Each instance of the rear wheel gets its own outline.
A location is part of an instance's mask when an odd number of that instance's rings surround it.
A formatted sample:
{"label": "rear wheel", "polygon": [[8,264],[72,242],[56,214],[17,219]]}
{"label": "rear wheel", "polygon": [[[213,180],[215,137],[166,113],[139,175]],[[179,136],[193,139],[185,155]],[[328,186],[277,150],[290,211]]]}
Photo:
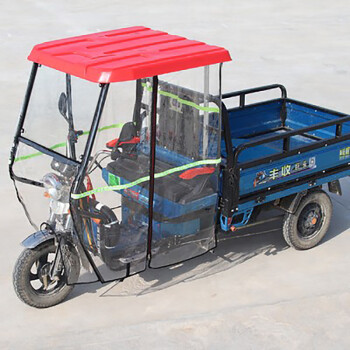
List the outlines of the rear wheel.
{"label": "rear wheel", "polygon": [[332,214],[332,204],[328,195],[323,190],[316,190],[308,193],[301,201],[295,213],[294,214],[286,213],[284,218],[283,231],[283,235],[288,245],[300,250],[310,249],[318,244],[323,238],[327,232],[330,222]]}
{"label": "rear wheel", "polygon": [[57,278],[51,279],[49,273],[55,258],[56,248],[53,242],[42,244],[34,249],[25,249],[19,257],[16,263],[13,274],[13,280],[14,288],[18,297],[25,303],[36,308],[44,308],[56,305],[64,300],[73,289],[73,285],[67,285],[68,276],[70,284],[76,282],[79,276],[80,268],[80,263],[79,258],[74,248],[68,248],[68,246],[61,247],[64,261],[63,267]]}

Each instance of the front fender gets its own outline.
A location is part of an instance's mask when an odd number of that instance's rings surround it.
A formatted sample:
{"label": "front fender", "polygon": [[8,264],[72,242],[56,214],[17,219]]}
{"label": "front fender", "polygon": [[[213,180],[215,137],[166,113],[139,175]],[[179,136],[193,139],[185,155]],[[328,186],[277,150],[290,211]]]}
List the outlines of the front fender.
{"label": "front fender", "polygon": [[55,238],[55,236],[49,231],[44,229],[36,232],[27,237],[25,240],[23,240],[21,244],[26,248],[32,249],[47,241],[56,239]]}

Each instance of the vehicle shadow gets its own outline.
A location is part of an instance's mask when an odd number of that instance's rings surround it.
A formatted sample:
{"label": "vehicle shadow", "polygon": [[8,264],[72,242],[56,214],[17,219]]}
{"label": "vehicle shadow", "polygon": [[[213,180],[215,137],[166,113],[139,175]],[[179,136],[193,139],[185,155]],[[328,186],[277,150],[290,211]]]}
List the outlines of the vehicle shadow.
{"label": "vehicle shadow", "polygon": [[122,282],[111,282],[106,290],[106,286],[99,283],[94,283],[77,285],[69,297],[70,300],[80,295],[87,293],[102,293],[99,297],[112,297],[135,296],[143,295],[167,288],[182,282],[188,282],[215,274],[230,269],[251,259],[260,254],[270,255],[274,255],[288,248],[281,234],[281,218],[273,218],[271,219],[242,229],[234,233],[219,233],[218,238],[217,247],[205,254],[188,260],[173,266],[155,269],[149,268],[139,274],[126,279]]}
{"label": "vehicle shadow", "polygon": [[347,204],[344,198],[338,196],[333,194],[329,194],[332,200],[333,208],[333,214],[331,220],[330,226],[326,235],[319,245],[326,243],[345,231],[350,228],[350,208]]}
{"label": "vehicle shadow", "polygon": [[[267,255],[275,255],[288,248],[281,234],[281,228],[265,228],[259,231],[256,227],[254,234],[243,230],[235,236],[231,234],[222,235],[219,237],[217,247],[212,251],[207,254],[194,258],[172,267],[157,269],[148,269],[140,274],[140,278],[144,281],[138,290],[128,291],[127,295],[142,295],[165,289],[180,283],[184,283],[207,277],[233,268],[238,265],[242,264],[255,257],[262,254]],[[125,294],[119,294],[120,296]]]}
{"label": "vehicle shadow", "polygon": [[[196,257],[173,266],[155,269],[148,268],[144,271],[121,282],[112,282],[108,284],[108,288],[104,285],[97,283],[76,286],[69,299],[86,293],[101,293],[99,297],[116,297],[139,296],[165,289],[180,283],[184,283],[207,277],[233,268],[248,261],[261,254],[268,255],[275,255],[289,248],[285,242],[282,235],[282,216],[275,217],[276,212],[262,216],[257,223],[241,229],[233,233],[219,233],[218,238],[217,247],[206,254]],[[334,205],[334,212],[329,231],[325,238],[320,244],[324,244],[337,236],[350,227],[350,216],[348,215],[348,209],[336,198],[332,198]]]}
{"label": "vehicle shadow", "polygon": [[71,299],[79,295],[87,293],[97,293],[104,289],[100,297],[115,297],[138,296],[154,292],[165,289],[177,284],[188,282],[213,275],[232,268],[249,260],[260,254],[270,255],[274,255],[288,248],[281,234],[281,217],[266,218],[261,222],[242,229],[234,233],[219,233],[218,238],[217,247],[211,251],[198,257],[191,259],[170,267],[155,269],[149,268],[137,275],[124,280],[123,282],[112,282],[107,290],[100,283],[77,286],[71,295]]}

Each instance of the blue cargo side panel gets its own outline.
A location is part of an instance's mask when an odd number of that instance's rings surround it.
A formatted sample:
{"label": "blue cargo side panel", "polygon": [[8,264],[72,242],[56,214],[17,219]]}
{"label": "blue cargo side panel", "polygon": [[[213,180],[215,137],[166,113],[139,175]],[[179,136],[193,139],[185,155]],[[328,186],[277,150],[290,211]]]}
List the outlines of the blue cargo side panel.
{"label": "blue cargo side panel", "polygon": [[241,196],[274,186],[295,179],[311,175],[318,172],[336,167],[343,164],[348,164],[350,161],[350,141],[345,141],[334,145],[332,145],[301,154],[293,156],[267,164],[244,170],[241,172],[240,187],[240,194]]}
{"label": "blue cargo side panel", "polygon": [[[286,103],[287,118],[286,119],[286,127],[296,130],[302,128],[333,120],[340,117],[341,115],[316,109],[317,107],[311,105],[301,104],[292,101]],[[334,137],[335,133],[336,125],[322,129],[314,130],[308,133],[311,135],[318,137],[322,139]],[[350,123],[343,123],[343,134],[350,133]],[[342,116],[346,116],[345,114]]]}
{"label": "blue cargo side panel", "polygon": [[281,126],[281,120],[280,116],[282,105],[281,100],[276,100],[268,103],[253,105],[242,108],[229,109],[229,119],[231,134],[231,138],[238,138],[270,130]]}

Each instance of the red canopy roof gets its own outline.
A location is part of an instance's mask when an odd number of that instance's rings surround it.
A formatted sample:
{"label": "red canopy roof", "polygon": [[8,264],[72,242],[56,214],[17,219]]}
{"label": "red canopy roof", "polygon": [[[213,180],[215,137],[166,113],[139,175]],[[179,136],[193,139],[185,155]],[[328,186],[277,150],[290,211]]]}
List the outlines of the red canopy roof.
{"label": "red canopy roof", "polygon": [[104,83],[132,80],[218,63],[231,60],[229,53],[226,49],[162,32],[143,27],[126,28],[52,41],[34,46],[28,58],[32,61],[93,82]]}

